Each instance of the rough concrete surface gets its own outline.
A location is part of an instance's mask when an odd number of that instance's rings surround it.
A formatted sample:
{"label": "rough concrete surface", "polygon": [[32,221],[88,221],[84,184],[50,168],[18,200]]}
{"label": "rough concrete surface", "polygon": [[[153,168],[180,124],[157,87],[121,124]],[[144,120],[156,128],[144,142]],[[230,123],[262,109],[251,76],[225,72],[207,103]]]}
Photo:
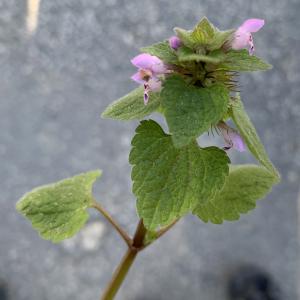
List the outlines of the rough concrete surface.
{"label": "rough concrete surface", "polygon": [[[126,229],[133,233],[136,222],[135,201],[131,192],[130,169],[128,158],[131,138],[137,122],[125,123],[100,119],[100,114],[109,103],[135,87],[129,78],[134,71],[129,59],[137,54],[140,47],[171,36],[174,25],[189,29],[205,14],[219,27],[225,29],[238,26],[245,18],[256,17],[267,19],[265,28],[254,37],[258,54],[274,65],[274,69],[266,73],[245,74],[240,77],[242,94],[245,104],[272,159],[281,172],[282,181],[265,200],[259,202],[256,210],[239,221],[220,226],[203,223],[193,216],[187,216],[164,238],[141,254],[137,260],[117,298],[121,300],[178,300],[182,299],[217,300],[226,299],[225,293],[228,276],[241,264],[255,264],[270,272],[281,287],[284,300],[295,300],[297,283],[297,197],[300,175],[300,103],[299,99],[300,85],[300,34],[300,0],[265,0],[261,1],[215,0],[156,1],[130,0],[41,0],[40,26],[32,39],[25,34],[25,1],[0,0],[0,62],[1,70],[0,93],[0,152],[1,158],[0,181],[0,279],[7,281],[12,300],[97,299],[125,250],[124,244],[103,219],[94,212],[86,228],[77,237],[57,245],[40,239],[29,223],[15,212],[15,203],[22,194],[34,187],[99,167],[105,172],[95,189],[95,195]],[[233,162],[250,162],[251,158],[249,154],[231,153]]]}

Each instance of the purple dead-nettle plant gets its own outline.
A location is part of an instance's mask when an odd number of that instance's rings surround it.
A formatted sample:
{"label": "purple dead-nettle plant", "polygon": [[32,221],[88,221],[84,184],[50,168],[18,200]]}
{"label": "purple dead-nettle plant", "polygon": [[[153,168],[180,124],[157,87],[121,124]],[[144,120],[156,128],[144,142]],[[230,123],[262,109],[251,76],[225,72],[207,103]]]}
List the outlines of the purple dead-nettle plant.
{"label": "purple dead-nettle plant", "polygon": [[[265,22],[259,19],[248,19],[236,30],[221,31],[209,22],[207,18],[203,18],[192,30],[174,29],[176,35],[166,40],[141,49],[142,53],[133,58],[131,62],[139,70],[131,78],[141,85],[107,107],[101,117],[124,121],[145,119],[140,122],[132,140],[129,161],[132,167],[133,194],[136,198],[136,205],[139,222],[135,233],[132,238],[101,205],[92,194],[93,183],[102,174],[99,170],[87,172],[58,182],[35,189],[23,196],[17,205],[17,210],[30,220],[33,226],[43,238],[56,242],[72,237],[82,228],[88,219],[87,208],[93,208],[99,211],[116,230],[127,244],[128,249],[103,294],[101,299],[105,300],[114,298],[137,254],[162,236],[186,214],[192,213],[203,221],[218,224],[239,219],[241,215],[255,208],[257,200],[263,198],[281,178],[269,158],[245,109],[238,90],[238,73],[244,71],[267,71],[271,66],[253,54],[254,48],[252,33],[259,31]],[[242,152],[248,149],[257,160],[259,164],[233,165],[229,158],[230,148]],[[224,138],[225,146],[221,148],[215,146],[203,147],[199,144],[199,137],[208,132],[212,127]],[[158,123],[148,118],[154,112],[160,113],[165,119],[168,126],[168,133]],[[234,127],[230,127],[228,122],[232,122]]]}

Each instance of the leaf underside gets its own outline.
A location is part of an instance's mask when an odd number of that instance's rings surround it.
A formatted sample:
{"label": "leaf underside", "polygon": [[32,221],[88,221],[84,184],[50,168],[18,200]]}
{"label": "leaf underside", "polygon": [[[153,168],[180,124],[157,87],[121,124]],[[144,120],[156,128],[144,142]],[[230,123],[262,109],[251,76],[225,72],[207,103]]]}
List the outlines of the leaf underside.
{"label": "leaf underside", "polygon": [[255,128],[250,119],[244,108],[244,106],[239,95],[232,103],[230,114],[233,120],[244,140],[248,148],[256,159],[272,174],[279,182],[280,176],[278,172],[274,166],[269,158],[267,153],[257,133]]}
{"label": "leaf underside", "polygon": [[266,168],[254,165],[239,165],[231,168],[229,175],[226,179],[225,185],[219,194],[215,198],[211,198],[207,203],[198,205],[192,213],[196,215],[205,222],[209,221],[216,224],[220,224],[224,221],[234,221],[239,219],[241,214],[245,214],[256,207],[256,201],[266,196],[270,191],[272,187],[277,181],[274,177]]}
{"label": "leaf underside", "polygon": [[33,228],[37,230],[42,237],[55,243],[71,237],[79,231],[85,224],[89,216],[86,209],[91,206],[93,200],[92,193],[92,186],[96,179],[101,175],[101,171],[91,171],[60,181],[56,183],[47,185],[37,188],[26,194],[21,198],[16,207],[18,211],[28,219],[32,224]]}
{"label": "leaf underside", "polygon": [[226,52],[226,57],[224,61],[218,66],[218,68],[230,71],[264,71],[268,70],[272,68],[272,65],[269,64],[265,62],[260,58],[254,55],[249,55],[248,51],[244,49],[245,50],[230,50],[227,54]]}
{"label": "leaf underside", "polygon": [[143,87],[139,87],[128,94],[110,104],[105,110],[102,114],[102,118],[111,118],[111,119],[127,121],[128,120],[141,119],[155,111],[159,108],[160,104],[160,93],[150,93],[148,105],[144,104],[143,96],[144,98],[144,91]]}

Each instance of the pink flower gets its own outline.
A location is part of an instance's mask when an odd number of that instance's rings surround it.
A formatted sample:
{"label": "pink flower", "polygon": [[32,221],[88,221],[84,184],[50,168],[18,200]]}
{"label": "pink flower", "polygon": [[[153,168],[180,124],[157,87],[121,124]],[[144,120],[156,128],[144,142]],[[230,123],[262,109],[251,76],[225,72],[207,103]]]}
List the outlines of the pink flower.
{"label": "pink flower", "polygon": [[234,38],[231,45],[232,49],[238,50],[243,49],[245,48],[249,50],[249,55],[253,55],[255,49],[254,47],[254,43],[253,38],[251,33],[253,33],[259,31],[264,25],[264,20],[260,19],[248,19],[238,28],[234,35]]}
{"label": "pink flower", "polygon": [[173,36],[169,38],[169,43],[170,47],[174,49],[175,50],[177,50],[182,44],[181,40],[176,36]]}
{"label": "pink flower", "polygon": [[224,122],[219,122],[217,126],[220,130],[223,137],[225,141],[226,145],[224,148],[224,150],[228,150],[232,148],[236,149],[237,151],[241,152],[245,151],[246,148],[244,142],[242,138],[237,131],[229,126]]}
{"label": "pink flower", "polygon": [[163,62],[158,57],[148,54],[144,53],[135,57],[131,60],[132,64],[138,68],[139,68],[138,72],[134,74],[134,75],[130,78],[136,82],[144,85],[144,100],[145,106],[148,102],[149,98],[149,92],[151,91],[156,92],[161,90],[161,81],[159,76],[164,74],[168,71],[166,67]]}

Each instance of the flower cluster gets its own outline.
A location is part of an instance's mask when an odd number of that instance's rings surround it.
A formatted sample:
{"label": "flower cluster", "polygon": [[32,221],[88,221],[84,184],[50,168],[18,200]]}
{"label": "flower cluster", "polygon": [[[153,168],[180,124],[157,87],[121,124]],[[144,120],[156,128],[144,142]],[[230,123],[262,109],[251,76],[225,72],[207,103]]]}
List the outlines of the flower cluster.
{"label": "flower cluster", "polygon": [[[144,104],[147,105],[150,96],[150,92],[159,92],[162,87],[162,82],[167,74],[173,73],[172,67],[165,64],[159,57],[146,53],[142,53],[131,60],[132,64],[139,69],[131,78],[136,82],[143,85],[144,89]],[[253,55],[255,49],[253,40],[252,33],[259,31],[264,25],[264,20],[258,19],[248,19],[223,43],[227,45],[227,48],[235,50],[247,49],[249,51],[249,55]],[[217,127],[220,131],[225,141],[226,145],[223,149],[228,150],[233,148],[239,151],[245,151],[245,145],[242,138],[236,130],[230,127],[225,122],[220,121]],[[168,42],[171,49],[176,52],[184,45],[178,36],[173,36],[169,38]],[[227,79],[230,83],[231,75],[224,74],[223,80]]]}

